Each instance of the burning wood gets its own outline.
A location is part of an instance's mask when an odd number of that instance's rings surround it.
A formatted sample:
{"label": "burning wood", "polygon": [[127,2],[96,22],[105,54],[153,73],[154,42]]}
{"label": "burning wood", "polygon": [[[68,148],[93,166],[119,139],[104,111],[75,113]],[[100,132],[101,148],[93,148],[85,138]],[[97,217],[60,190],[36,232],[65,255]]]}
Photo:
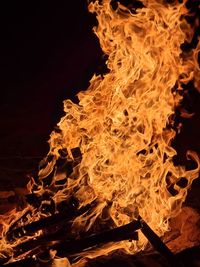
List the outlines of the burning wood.
{"label": "burning wood", "polygon": [[[102,245],[106,243],[113,242],[118,242],[124,240],[138,240],[138,236],[136,231],[140,229],[157,251],[161,252],[161,255],[165,257],[167,261],[170,265],[179,266],[183,266],[176,258],[174,254],[167,248],[161,240],[139,216],[139,220],[135,221],[123,226],[97,234],[92,235],[88,237],[80,239],[76,239],[66,240],[67,236],[63,236],[59,240],[57,235],[52,236],[38,239],[38,240],[29,241],[21,244],[15,247],[15,252],[14,257],[18,257],[21,255],[25,255],[25,257],[13,264],[5,264],[8,266],[18,265],[28,261],[30,263],[32,257],[32,261],[43,258],[43,253],[46,257],[48,251],[52,250],[57,251],[57,256],[62,257],[68,257],[82,252],[89,249],[94,249],[94,247]],[[49,254],[49,259],[51,258]]]}
{"label": "burning wood", "polygon": [[[43,239],[38,242],[29,243],[32,248],[30,250],[32,255],[32,250],[38,247],[39,244],[42,248],[45,244],[45,250],[50,249],[56,250],[59,257],[64,257],[68,255],[73,255],[81,252],[86,249],[89,249],[96,246],[111,242],[118,242],[124,240],[137,240],[138,238],[136,230],[140,229],[141,225],[139,221],[134,221],[126,225],[97,234],[92,235],[81,239],[76,239],[65,240],[66,236],[61,236],[60,240],[54,235],[53,239],[51,235],[48,241],[48,237]],[[28,250],[27,243],[19,245],[15,248],[17,257],[20,255],[20,251],[24,253]],[[69,239],[69,235],[68,238]]]}
{"label": "burning wood", "polygon": [[167,259],[168,263],[173,266],[182,266],[184,265],[179,262],[178,261],[175,256],[170,250],[153,231],[144,220],[140,217],[139,218],[139,219],[141,223],[141,230],[142,232],[155,249],[157,251],[163,256]]}
{"label": "burning wood", "polygon": [[73,209],[62,212],[56,214],[39,220],[31,223],[27,225],[9,230],[6,234],[6,238],[10,241],[14,240],[14,239],[23,237],[24,236],[28,236],[33,234],[38,231],[43,229],[47,230],[49,228],[54,228],[54,227],[59,229],[62,225],[64,225],[69,221],[73,219],[74,217],[79,216],[87,211],[88,211],[91,206],[92,205],[88,205],[84,207],[83,207],[78,210],[73,210]]}
{"label": "burning wood", "polygon": [[48,236],[37,240],[28,241],[19,245],[14,248],[15,252],[14,257],[22,259],[10,264],[6,264],[7,267],[16,266],[20,266],[23,264],[30,264],[45,257],[49,254],[49,259],[51,261],[50,250],[57,251],[57,256],[63,258],[78,254],[86,250],[90,250],[110,242],[118,242],[124,240],[138,240],[137,230],[141,230],[148,240],[153,246],[165,259],[167,263],[171,266],[182,267],[187,266],[182,263],[181,258],[175,256],[160,239],[139,215],[139,219],[128,224],[120,227],[97,234],[92,235],[81,239],[76,239],[66,240],[67,236],[60,236],[60,240],[57,235]]}
{"label": "burning wood", "polygon": [[[41,162],[38,176],[33,178],[27,186],[30,193],[27,197],[23,209],[2,216],[2,239],[0,243],[3,258],[16,260],[22,257],[40,255],[49,249],[56,250],[60,257],[79,252],[82,258],[91,258],[120,249],[131,255],[145,249],[148,242],[142,233],[147,237],[153,246],[167,258],[169,262],[174,262],[174,256],[159,238],[169,230],[169,220],[178,214],[187,195],[187,191],[198,174],[200,169],[199,159],[196,153],[188,150],[188,157],[196,162],[194,169],[187,170],[184,166],[176,166],[173,161],[176,152],[171,143],[174,137],[181,127],[174,123],[175,110],[181,103],[183,86],[193,79],[196,87],[199,86],[199,69],[197,58],[200,47],[200,42],[188,52],[181,50],[181,45],[191,41],[197,23],[191,26],[186,19],[188,12],[185,2],[175,1],[171,4],[161,0],[141,0],[142,4],[133,8],[128,8],[119,3],[114,6],[109,0],[91,2],[88,9],[97,15],[98,25],[94,30],[99,39],[103,50],[108,57],[107,64],[109,72],[103,76],[94,76],[87,91],[78,93],[79,105],[66,100],[64,104],[65,116],[61,119],[56,130],[52,132],[50,139],[50,151],[46,158]],[[93,253],[88,249],[108,242],[109,246]],[[137,237],[134,232],[140,228],[138,240],[126,241]],[[77,200],[71,206],[67,204],[72,199]],[[64,233],[64,240],[58,235]],[[184,187],[180,182],[185,180]],[[143,219],[138,220],[140,214]]]}

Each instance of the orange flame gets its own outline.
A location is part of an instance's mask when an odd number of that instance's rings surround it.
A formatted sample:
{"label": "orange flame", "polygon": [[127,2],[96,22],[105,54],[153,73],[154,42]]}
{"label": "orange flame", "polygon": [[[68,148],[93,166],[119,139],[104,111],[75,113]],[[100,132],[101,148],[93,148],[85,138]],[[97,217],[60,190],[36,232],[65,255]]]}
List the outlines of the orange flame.
{"label": "orange flame", "polygon": [[[182,89],[182,85],[194,79],[195,85],[199,86],[200,71],[197,60],[197,55],[200,48],[200,41],[195,49],[186,54],[182,52],[180,45],[186,41],[191,41],[194,30],[190,26],[185,19],[188,11],[183,3],[166,4],[161,0],[142,0],[144,7],[134,12],[120,4],[114,11],[109,0],[98,1],[89,4],[89,10],[97,15],[98,25],[94,30],[100,41],[101,48],[108,56],[107,65],[110,71],[103,77],[94,75],[87,90],[78,94],[79,104],[75,104],[68,100],[64,101],[64,109],[66,114],[58,124],[61,133],[52,132],[50,139],[50,150],[49,155],[53,155],[53,159],[45,169],[40,170],[39,177],[41,182],[52,170],[60,156],[59,149],[66,149],[72,158],[71,149],[79,147],[82,154],[82,160],[74,169],[73,173],[69,176],[63,189],[56,192],[53,197],[57,204],[73,195],[78,199],[80,207],[96,200],[96,206],[90,212],[76,218],[73,224],[73,231],[80,232],[98,228],[99,224],[109,225],[109,227],[119,226],[128,223],[140,215],[160,237],[169,229],[169,219],[177,215],[186,197],[188,188],[197,176],[200,168],[198,156],[193,152],[189,151],[187,155],[198,163],[196,169],[187,171],[184,166],[175,166],[172,159],[177,153],[170,144],[176,133],[172,128],[174,111],[182,99],[179,93]],[[144,237],[139,236],[139,241],[132,242],[124,241],[117,244],[110,244],[92,254],[87,252],[87,257],[94,257],[116,249],[122,249],[129,253],[134,253],[145,248],[147,242]],[[188,181],[186,188],[180,188],[176,183],[184,176]],[[52,184],[66,176],[65,172],[59,174],[55,172]],[[173,184],[177,193],[173,197],[168,190],[169,184]],[[42,184],[38,187],[37,194],[45,190]],[[172,93],[174,86],[177,90]]]}

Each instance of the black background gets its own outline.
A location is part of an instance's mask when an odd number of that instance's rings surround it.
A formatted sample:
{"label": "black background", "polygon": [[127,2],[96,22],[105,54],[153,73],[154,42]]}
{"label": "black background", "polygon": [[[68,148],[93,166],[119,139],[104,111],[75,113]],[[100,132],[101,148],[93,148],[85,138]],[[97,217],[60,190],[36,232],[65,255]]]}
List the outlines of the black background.
{"label": "black background", "polygon": [[90,14],[87,10],[87,2],[83,0],[77,0],[67,1],[5,1],[1,7],[0,56],[1,67],[0,120],[0,180],[4,182],[0,190],[3,190],[10,185],[6,181],[15,180],[13,185],[17,186],[26,181],[24,174],[28,173],[37,167],[38,162],[48,151],[48,146],[47,141],[52,130],[63,114],[63,99],[70,98],[76,102],[75,94],[79,91],[86,89],[94,72],[99,72],[104,58],[97,37],[93,34],[92,29],[96,22],[95,16]]}

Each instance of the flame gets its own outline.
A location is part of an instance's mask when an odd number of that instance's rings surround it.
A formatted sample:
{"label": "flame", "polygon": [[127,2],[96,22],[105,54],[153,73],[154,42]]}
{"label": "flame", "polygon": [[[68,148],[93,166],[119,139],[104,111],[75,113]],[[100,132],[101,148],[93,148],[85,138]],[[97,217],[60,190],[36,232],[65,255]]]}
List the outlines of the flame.
{"label": "flame", "polygon": [[[198,51],[200,51],[200,41],[196,48],[187,53],[182,51],[180,47],[185,41],[191,42],[194,31],[185,18],[188,13],[185,3],[180,3],[176,1],[172,4],[168,4],[161,0],[142,0],[143,7],[136,10],[131,10],[119,3],[116,9],[112,9],[111,0],[104,0],[100,2],[96,1],[89,4],[89,11],[96,14],[99,25],[93,29],[98,38],[102,49],[108,57],[106,64],[110,71],[103,76],[93,76],[88,89],[78,94],[79,104],[75,104],[70,100],[64,101],[65,116],[58,122],[59,131],[53,131],[49,139],[50,150],[46,160],[48,164],[39,171],[39,182],[36,190],[34,182],[29,184],[29,190],[41,194],[46,190],[52,191],[54,202],[58,203],[73,196],[79,201],[79,207],[96,202],[91,211],[80,216],[74,220],[72,230],[77,233],[95,231],[102,227],[112,228],[123,225],[137,218],[139,214],[160,237],[169,229],[169,220],[178,214],[193,180],[198,177],[200,167],[198,157],[194,152],[188,151],[188,157],[197,162],[197,168],[188,171],[184,166],[175,166],[172,159],[177,153],[170,144],[177,133],[173,128],[175,110],[181,102],[182,85],[194,79],[196,88],[199,84],[200,71],[197,60]],[[56,161],[61,157],[60,151],[67,150],[67,161],[74,158],[72,150],[77,147],[81,149],[82,159],[75,167],[62,188],[55,190],[57,181],[66,178],[66,172],[56,172]],[[122,249],[129,253],[135,253],[145,248],[147,241],[144,237],[139,236],[139,241],[125,241],[105,246],[95,252],[85,252],[86,257],[95,257],[117,249]],[[45,186],[44,179],[54,170],[53,179],[50,186]],[[181,188],[176,183],[184,176],[188,182],[186,188]],[[172,195],[167,188],[172,185],[176,191],[176,195]],[[33,210],[30,221],[35,219],[37,210]],[[10,224],[13,218],[21,215],[12,213],[12,218],[8,215]]]}

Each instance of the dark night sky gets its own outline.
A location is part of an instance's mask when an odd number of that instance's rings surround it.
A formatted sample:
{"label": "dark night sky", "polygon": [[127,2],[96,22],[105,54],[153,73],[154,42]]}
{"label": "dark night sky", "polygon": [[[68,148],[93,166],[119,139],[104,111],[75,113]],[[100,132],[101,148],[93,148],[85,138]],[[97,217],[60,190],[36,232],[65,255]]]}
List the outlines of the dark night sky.
{"label": "dark night sky", "polygon": [[[0,6],[0,35],[0,55],[1,73],[0,86],[1,90],[0,105],[0,180],[20,176],[32,169],[36,167],[40,159],[45,156],[48,151],[47,141],[52,130],[63,114],[63,106],[62,101],[67,98],[75,99],[74,95],[79,91],[88,87],[88,83],[94,72],[103,68],[103,56],[97,39],[92,32],[92,28],[95,23],[94,15],[88,14],[86,0],[67,0],[63,1],[5,1],[4,6]],[[199,140],[200,132],[200,110],[199,105],[200,95],[194,91],[186,101],[196,114],[192,120],[184,120],[184,131],[177,139],[175,145],[183,154],[189,148],[200,150]],[[33,160],[35,156],[41,157]],[[25,159],[28,155],[29,159]]]}
{"label": "dark night sky", "polygon": [[[63,105],[62,101],[67,98],[75,99],[74,95],[79,91],[88,87],[89,81],[95,71],[98,71],[99,66],[103,65],[102,60],[103,56],[96,37],[92,32],[92,28],[95,23],[95,18],[87,10],[86,0],[77,0],[67,1],[5,1],[3,6],[0,9],[1,25],[0,34],[1,82],[0,86],[1,90],[0,105],[0,175],[5,166],[9,168],[11,172],[10,176],[15,176],[16,163],[19,168],[26,169],[26,165],[37,165],[37,161],[31,164],[22,158],[26,157],[43,156],[48,152],[48,146],[47,141],[52,130],[63,114]],[[21,159],[14,159],[19,156]]]}

